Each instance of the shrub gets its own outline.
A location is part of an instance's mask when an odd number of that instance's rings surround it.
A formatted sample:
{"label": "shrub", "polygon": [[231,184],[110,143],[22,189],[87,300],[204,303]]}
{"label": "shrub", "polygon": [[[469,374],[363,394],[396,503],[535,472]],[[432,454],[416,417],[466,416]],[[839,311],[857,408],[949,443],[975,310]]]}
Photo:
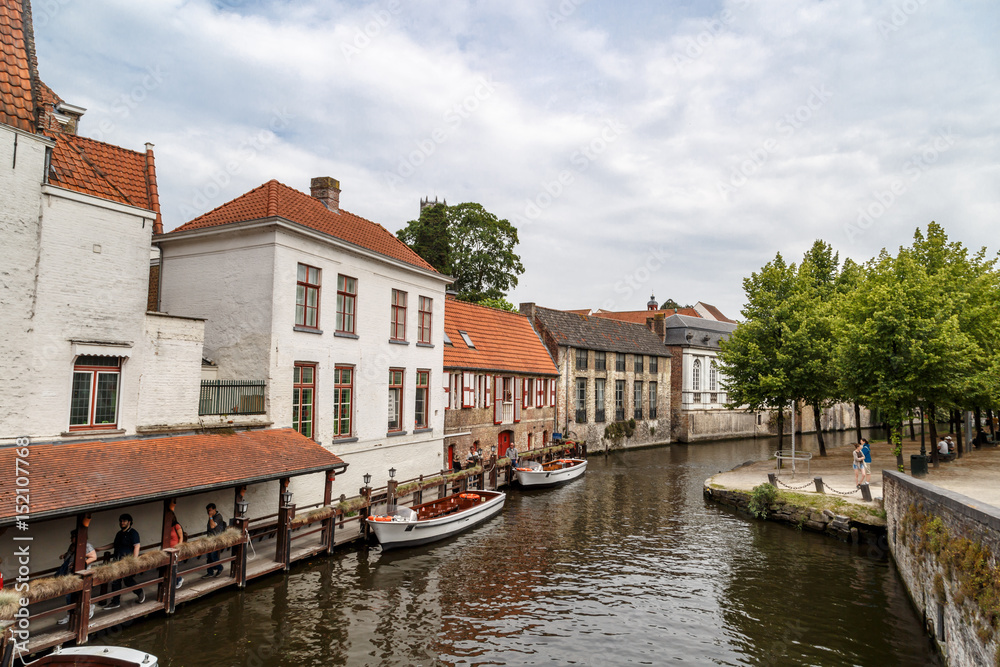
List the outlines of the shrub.
{"label": "shrub", "polygon": [[766,518],[769,506],[775,502],[777,495],[777,490],[775,486],[769,483],[766,483],[756,486],[752,491],[748,505],[748,509],[756,518]]}

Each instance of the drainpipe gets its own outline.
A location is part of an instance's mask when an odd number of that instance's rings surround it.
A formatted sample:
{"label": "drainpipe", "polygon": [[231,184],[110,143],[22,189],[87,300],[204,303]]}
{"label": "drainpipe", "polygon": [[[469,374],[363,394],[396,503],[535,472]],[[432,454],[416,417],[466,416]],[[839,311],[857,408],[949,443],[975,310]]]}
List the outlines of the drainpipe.
{"label": "drainpipe", "polygon": [[[151,206],[156,216],[153,224],[152,235],[155,236],[163,234],[163,228],[156,176],[154,155],[153,151],[154,145],[147,142],[145,146],[146,150],[145,157],[147,190]],[[159,243],[153,243],[159,254],[159,261],[158,278],[155,309],[159,313],[161,309],[161,299],[164,269],[163,262],[163,249]]]}

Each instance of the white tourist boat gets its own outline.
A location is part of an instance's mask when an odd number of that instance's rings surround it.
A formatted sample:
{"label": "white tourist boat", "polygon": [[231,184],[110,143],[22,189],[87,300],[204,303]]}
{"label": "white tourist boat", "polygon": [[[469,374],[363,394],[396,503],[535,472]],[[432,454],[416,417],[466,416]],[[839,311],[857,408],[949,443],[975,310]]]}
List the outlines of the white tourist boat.
{"label": "white tourist boat", "polygon": [[587,466],[587,459],[568,459],[564,458],[554,460],[544,464],[534,461],[521,461],[515,469],[517,479],[521,486],[527,488],[537,488],[551,486],[568,482],[583,475]]}
{"label": "white tourist boat", "polygon": [[63,666],[90,667],[156,667],[159,661],[156,657],[142,651],[124,647],[106,646],[80,646],[76,647],[64,648],[57,647],[54,652],[28,664],[40,667],[44,666],[53,667]]}
{"label": "white tourist boat", "polygon": [[449,537],[490,519],[502,510],[506,497],[504,492],[480,490],[471,490],[447,496],[443,498],[411,507],[399,507],[389,515],[369,516],[367,522],[384,550],[425,544]]}

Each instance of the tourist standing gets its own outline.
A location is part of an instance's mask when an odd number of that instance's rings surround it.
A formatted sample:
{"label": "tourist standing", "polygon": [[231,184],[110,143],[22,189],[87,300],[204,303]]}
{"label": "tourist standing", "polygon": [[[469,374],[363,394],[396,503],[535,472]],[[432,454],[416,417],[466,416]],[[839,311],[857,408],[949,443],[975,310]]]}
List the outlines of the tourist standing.
{"label": "tourist standing", "polygon": [[864,456],[861,450],[863,444],[859,443],[856,443],[852,452],[852,465],[855,475],[856,487],[859,488],[863,475]]}
{"label": "tourist standing", "polygon": [[[183,530],[176,517],[173,517],[170,532],[167,541],[166,548],[175,548],[184,542],[184,535]],[[184,578],[180,576],[177,576],[175,582],[175,588],[180,588],[184,582]]]}
{"label": "tourist standing", "polygon": [[[138,557],[140,549],[140,537],[138,533],[132,526],[133,520],[130,514],[125,513],[119,516],[120,529],[114,539],[113,561],[120,561],[129,556]],[[137,583],[133,575],[112,582],[112,591],[119,591],[123,586],[132,587]],[[103,609],[108,610],[120,608],[120,596],[116,595]],[[144,590],[140,588],[133,591],[136,595],[138,604],[145,603]]]}
{"label": "tourist standing", "polygon": [[[218,511],[214,503],[210,503],[205,507],[208,514],[207,527],[207,532],[209,537],[217,535],[223,532],[226,528],[226,524],[223,516]],[[208,568],[203,578],[208,578],[220,575],[223,571],[223,566],[219,565]],[[208,553],[207,560],[210,563],[217,563],[220,559],[220,551],[219,550]]]}
{"label": "tourist standing", "polygon": [[872,460],[869,442],[864,438],[861,439],[862,445],[861,450],[863,454],[863,468],[864,476],[863,483],[867,484],[870,483],[871,473],[871,464]]}

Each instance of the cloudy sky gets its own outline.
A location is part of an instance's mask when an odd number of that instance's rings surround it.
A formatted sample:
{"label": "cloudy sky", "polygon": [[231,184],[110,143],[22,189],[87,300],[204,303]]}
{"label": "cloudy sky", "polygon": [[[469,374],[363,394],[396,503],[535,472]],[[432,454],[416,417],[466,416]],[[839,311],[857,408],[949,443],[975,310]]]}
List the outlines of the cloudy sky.
{"label": "cloudy sky", "polygon": [[312,176],[333,176],[342,182],[341,206],[396,231],[417,215],[420,197],[478,202],[518,226],[526,272],[510,299],[565,308],[643,309],[649,296],[712,303],[736,317],[743,302],[741,280],[779,252],[794,261],[819,237],[857,261],[908,242],[915,228],[937,219],[955,240],[997,251],[995,228],[1000,212],[1000,5],[993,0],[775,1],[429,0],[358,2],[312,0],[33,0],[41,77],[68,102],[88,108],[80,133],[130,148],[155,143],[164,223],[168,230],[273,178],[306,192]]}

